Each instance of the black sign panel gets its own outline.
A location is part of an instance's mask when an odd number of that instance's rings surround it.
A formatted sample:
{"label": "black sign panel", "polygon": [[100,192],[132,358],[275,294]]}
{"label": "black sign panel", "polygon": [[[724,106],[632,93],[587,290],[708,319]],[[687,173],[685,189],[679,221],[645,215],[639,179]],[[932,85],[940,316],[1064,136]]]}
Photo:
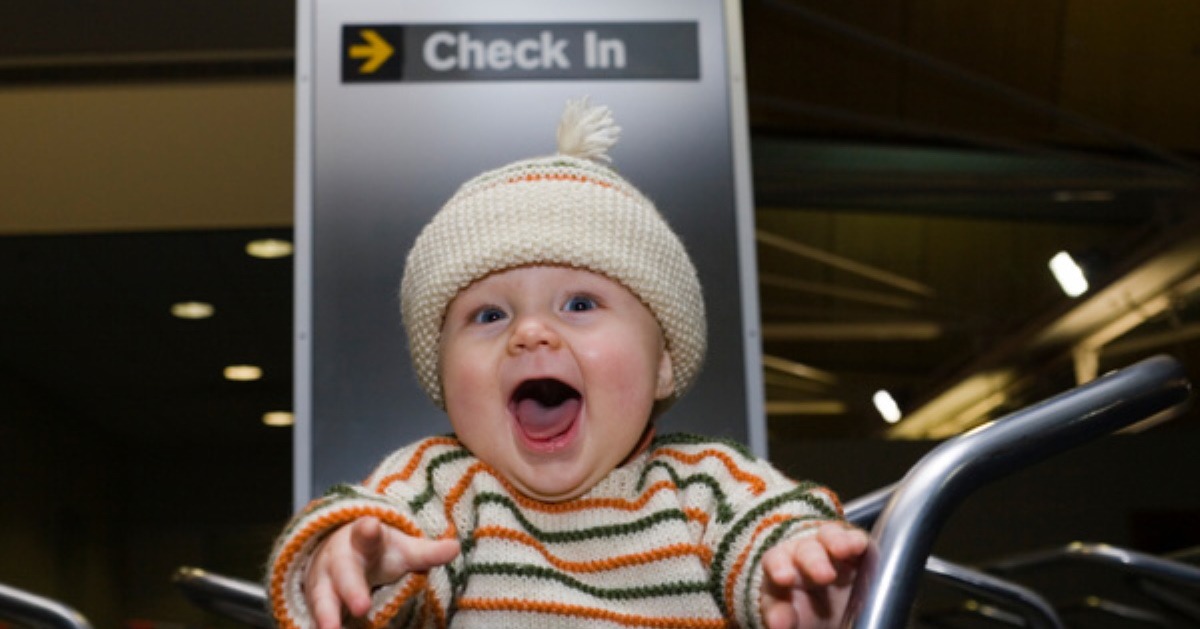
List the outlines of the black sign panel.
{"label": "black sign panel", "polygon": [[342,26],[342,82],[396,82],[540,80],[700,80],[698,29],[696,22],[631,22],[625,23],[431,24],[359,24]]}

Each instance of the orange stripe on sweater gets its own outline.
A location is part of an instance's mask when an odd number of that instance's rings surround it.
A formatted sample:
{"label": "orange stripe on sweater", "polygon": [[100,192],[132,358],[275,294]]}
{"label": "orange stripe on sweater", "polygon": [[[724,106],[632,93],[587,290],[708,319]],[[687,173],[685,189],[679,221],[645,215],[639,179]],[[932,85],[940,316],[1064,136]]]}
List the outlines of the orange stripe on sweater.
{"label": "orange stripe on sweater", "polygon": [[762,478],[741,469],[733,459],[727,453],[713,449],[704,450],[698,453],[691,454],[668,448],[657,450],[657,454],[669,456],[682,462],[694,465],[706,458],[718,458],[734,478],[748,485],[754,495],[759,495],[766,490],[766,483]]}
{"label": "orange stripe on sweater", "polygon": [[565,571],[579,573],[589,573],[613,570],[625,567],[652,563],[666,559],[689,556],[695,556],[707,565],[711,563],[712,551],[699,544],[678,543],[651,550],[590,561],[568,561],[552,555],[543,544],[527,533],[499,526],[492,525],[478,528],[474,533],[475,538],[494,538],[517,542],[536,549],[551,565]]}
{"label": "orange stripe on sweater", "polygon": [[375,491],[383,494],[391,484],[409,479],[414,472],[418,469],[426,451],[438,445],[455,446],[460,445],[456,439],[448,437],[436,437],[425,440],[414,452],[400,472],[394,473],[384,477],[376,484]]}
{"label": "orange stripe on sweater", "polygon": [[688,520],[699,522],[706,529],[710,521],[710,514],[705,510],[695,507],[683,508],[683,510]]}
{"label": "orange stripe on sweater", "polygon": [[453,510],[466,491],[477,474],[485,471],[494,476],[489,467],[480,460],[470,466],[459,481],[447,494],[444,501],[444,513],[447,524],[447,531],[443,534],[442,539],[454,538],[457,534],[457,528],[453,514]]}
{"label": "orange stripe on sweater", "polygon": [[813,489],[814,492],[822,494],[829,498],[835,508],[837,513],[840,517],[844,517],[844,509],[836,493],[826,487],[822,486]]}
{"label": "orange stripe on sweater", "polygon": [[434,590],[428,583],[426,575],[422,574],[412,574],[412,582],[396,595],[382,608],[370,622],[371,629],[382,629],[390,625],[394,620],[403,604],[418,591],[423,589],[428,604],[419,608],[416,626],[425,626],[425,619],[431,608],[435,619],[434,626],[442,628],[447,626],[446,612]]}
{"label": "orange stripe on sweater", "polygon": [[533,182],[545,180],[558,181],[574,181],[582,183],[591,183],[602,187],[609,188],[614,187],[610,183],[596,179],[580,175],[568,174],[563,173],[561,174],[550,173],[548,174],[528,174],[507,179],[505,183]]}
{"label": "orange stripe on sweater", "polygon": [[676,617],[659,617],[622,613],[599,608],[553,602],[533,601],[511,598],[481,598],[465,597],[459,600],[458,606],[459,610],[490,611],[506,611],[548,614],[565,617],[572,617],[606,621],[630,627],[672,628],[693,629],[722,629],[728,626],[724,619]]}
{"label": "orange stripe on sweater", "polygon": [[420,590],[425,587],[428,596],[433,596],[432,588],[427,588],[427,577],[422,574],[410,574],[411,578],[406,586],[402,588],[399,592],[370,619],[369,626],[373,629],[381,629],[389,624],[394,618],[403,604]]}
{"label": "orange stripe on sweater", "polygon": [[344,524],[362,517],[373,516],[411,536],[423,537],[422,531],[413,523],[403,516],[381,507],[362,506],[337,510],[315,518],[294,534],[278,555],[274,565],[269,586],[272,613],[284,629],[299,629],[292,619],[287,615],[286,600],[283,590],[286,573],[295,560],[301,549],[310,539],[319,533]]}
{"label": "orange stripe on sweater", "polygon": [[746,561],[755,547],[755,541],[765,530],[775,525],[793,518],[791,514],[775,514],[760,522],[753,532],[750,541],[739,555],[732,566],[725,583],[724,594],[726,609],[733,613],[734,608],[734,588]]}

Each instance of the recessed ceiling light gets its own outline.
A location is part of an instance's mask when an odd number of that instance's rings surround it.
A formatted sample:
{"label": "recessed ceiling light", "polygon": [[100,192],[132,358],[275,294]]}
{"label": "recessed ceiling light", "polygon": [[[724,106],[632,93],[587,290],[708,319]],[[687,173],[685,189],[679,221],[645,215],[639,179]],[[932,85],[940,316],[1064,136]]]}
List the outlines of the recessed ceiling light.
{"label": "recessed ceiling light", "polygon": [[262,421],[265,425],[275,427],[287,427],[294,425],[294,417],[293,413],[286,411],[271,411],[263,414]]}
{"label": "recessed ceiling light", "polygon": [[250,255],[258,258],[269,259],[285,257],[291,255],[293,251],[293,246],[291,242],[279,239],[267,238],[269,239],[260,239],[249,242],[246,247],[246,252]]}
{"label": "recessed ceiling light", "polygon": [[224,368],[224,376],[227,380],[236,381],[254,381],[262,378],[262,369],[254,365],[231,365]]}
{"label": "recessed ceiling light", "polygon": [[1089,285],[1083,269],[1079,265],[1066,251],[1060,251],[1049,261],[1049,267],[1065,294],[1072,298],[1077,297],[1087,292]]}
{"label": "recessed ceiling light", "polygon": [[183,319],[202,319],[210,317],[214,314],[214,308],[210,303],[195,301],[188,301],[175,303],[171,307],[171,314],[176,317]]}
{"label": "recessed ceiling light", "polygon": [[897,403],[888,391],[884,390],[877,390],[873,397],[873,402],[877,410],[887,423],[892,424],[898,422],[902,415]]}

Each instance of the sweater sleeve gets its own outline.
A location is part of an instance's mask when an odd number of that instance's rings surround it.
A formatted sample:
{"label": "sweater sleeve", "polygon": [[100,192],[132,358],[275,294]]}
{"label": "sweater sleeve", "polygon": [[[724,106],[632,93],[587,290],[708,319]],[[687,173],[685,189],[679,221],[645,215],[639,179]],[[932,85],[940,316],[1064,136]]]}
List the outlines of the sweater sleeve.
{"label": "sweater sleeve", "polygon": [[[429,488],[421,486],[427,461],[438,440],[426,440],[400,450],[388,457],[362,485],[336,485],[323,496],[312,501],[294,517],[276,541],[268,564],[267,591],[272,614],[281,629],[311,629],[316,624],[303,592],[305,576],[315,551],[324,539],[337,528],[363,517],[372,516],[406,534],[416,537],[437,537],[443,526],[413,512],[412,498]],[[430,581],[444,582],[446,578],[433,579],[431,573],[409,573],[396,582],[376,589],[372,594],[372,606],[367,616],[369,626],[422,626],[436,621],[443,613],[444,587],[436,587]]]}
{"label": "sweater sleeve", "polygon": [[839,501],[833,491],[814,483],[792,481],[766,461],[757,458],[740,446],[720,441],[695,441],[687,445],[679,444],[673,447],[688,453],[716,483],[714,494],[713,516],[705,530],[704,541],[712,550],[712,570],[713,595],[725,616],[737,626],[759,628],[763,626],[759,602],[763,575],[761,560],[768,549],[785,540],[813,534],[821,523],[844,519]]}

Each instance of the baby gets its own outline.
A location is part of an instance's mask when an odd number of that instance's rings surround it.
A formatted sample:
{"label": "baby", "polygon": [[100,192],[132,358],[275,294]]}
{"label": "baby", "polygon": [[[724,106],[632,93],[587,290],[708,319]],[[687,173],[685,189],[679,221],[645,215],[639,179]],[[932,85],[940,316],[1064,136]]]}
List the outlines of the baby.
{"label": "baby", "polygon": [[844,523],[836,496],[814,483],[795,483],[736,444],[691,436],[655,436],[654,420],[695,381],[706,348],[706,328],[700,285],[686,250],[649,200],[606,165],[618,132],[608,111],[581,101],[569,102],[558,130],[559,154],[512,163],[466,182],[424,229],[409,254],[401,286],[402,311],[415,371],[424,390],[448,415],[455,434],[422,440],[390,455],[362,485],[336,487],[298,514],[277,542],[270,561],[268,590],[274,615],[283,629],[335,629],[345,622],[375,627],[834,627],[839,623],[867,536]]}

